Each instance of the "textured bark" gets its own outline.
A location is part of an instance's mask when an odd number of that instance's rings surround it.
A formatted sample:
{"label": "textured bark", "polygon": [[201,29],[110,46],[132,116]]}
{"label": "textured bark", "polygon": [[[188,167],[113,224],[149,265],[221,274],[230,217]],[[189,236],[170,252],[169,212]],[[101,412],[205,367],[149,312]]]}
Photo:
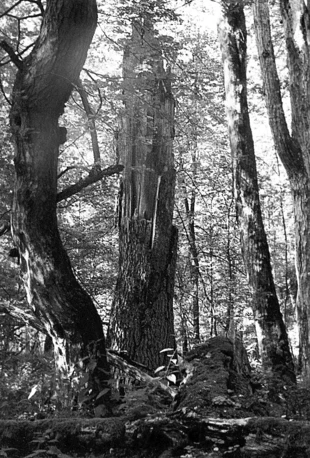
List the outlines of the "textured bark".
{"label": "textured bark", "polygon": [[16,178],[12,214],[12,235],[21,255],[21,268],[28,301],[37,316],[53,340],[57,365],[62,379],[67,378],[75,360],[88,354],[91,359],[89,388],[94,396],[102,388],[108,375],[98,369],[108,370],[102,325],[100,318],[90,298],[77,281],[72,271],[69,259],[62,244],[58,230],[56,212],[57,190],[57,171],[59,147],[59,131],[58,120],[63,111],[72,89],[77,83],[96,26],[97,12],[95,0],[49,0],[47,5],[39,37],[31,54],[26,58],[17,74],[13,92],[13,102],[10,115],[11,127],[15,144],[15,164]]}
{"label": "textured bark", "polygon": [[292,117],[291,135],[289,132],[285,117],[282,103],[279,78],[277,72],[270,28],[270,24],[268,0],[254,0],[254,15],[257,45],[264,86],[265,96],[270,125],[276,149],[287,172],[293,197],[295,224],[296,256],[296,263],[298,286],[297,307],[300,347],[300,358],[302,365],[302,372],[305,379],[310,379],[310,287],[309,281],[310,263],[310,141],[310,96],[309,11],[303,0],[282,0],[280,3],[285,33],[290,81],[290,94]]}
{"label": "textured bark", "polygon": [[145,19],[140,23],[134,23],[132,37],[124,51],[124,98],[125,106],[119,138],[119,148],[121,161],[125,167],[122,180],[120,202],[120,251],[119,272],[109,328],[109,340],[112,348],[119,351],[126,351],[131,359],[143,364],[153,370],[163,363],[166,355],[159,352],[165,348],[174,346],[173,309],[173,295],[177,238],[177,233],[172,223],[174,200],[175,175],[172,150],[174,106],[169,74],[164,68],[158,43],[154,36],[152,25]]}
{"label": "textured bark", "polygon": [[229,134],[233,165],[236,208],[240,229],[242,251],[249,282],[253,289],[254,296],[252,304],[258,340],[264,368],[271,373],[285,376],[290,380],[295,381],[294,368],[290,351],[286,329],[284,324],[277,297],[271,267],[269,249],[263,223],[260,205],[255,155],[247,102],[246,61],[246,28],[243,7],[239,2],[227,4],[223,1],[223,19],[219,27],[219,38],[222,52],[226,97],[226,108],[228,120]]}

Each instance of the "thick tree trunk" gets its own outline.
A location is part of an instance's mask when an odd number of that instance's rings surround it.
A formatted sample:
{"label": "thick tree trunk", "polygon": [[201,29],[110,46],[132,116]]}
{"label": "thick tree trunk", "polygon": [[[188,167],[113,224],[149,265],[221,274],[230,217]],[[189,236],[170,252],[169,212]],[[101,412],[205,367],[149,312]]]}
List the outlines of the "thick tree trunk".
{"label": "thick tree trunk", "polygon": [[163,67],[159,45],[155,38],[152,26],[146,19],[141,23],[134,23],[132,37],[125,50],[124,57],[124,93],[125,109],[122,119],[119,148],[121,161],[125,166],[121,188],[120,209],[120,251],[119,272],[108,335],[112,348],[119,351],[126,351],[129,357],[153,370],[164,362],[165,354],[159,352],[168,347],[174,348],[173,297],[177,239],[177,232],[172,223],[174,200],[175,174],[172,151],[174,106],[169,75]]}
{"label": "thick tree trunk", "polygon": [[266,102],[270,125],[276,149],[287,172],[293,197],[295,224],[296,256],[296,265],[298,285],[297,307],[300,345],[300,358],[302,365],[302,372],[305,379],[310,379],[310,288],[309,282],[310,262],[310,131],[310,96],[309,11],[303,0],[282,0],[280,4],[284,27],[288,57],[288,66],[289,70],[292,119],[292,131],[290,135],[287,125],[282,103],[280,84],[277,72],[270,28],[270,22],[268,0],[254,0],[254,15],[257,45],[263,80]]}
{"label": "thick tree trunk", "polygon": [[254,148],[247,103],[246,60],[246,27],[243,7],[240,2],[229,3],[223,2],[223,19],[219,27],[219,38],[222,51],[226,97],[226,106],[228,121],[230,145],[232,154],[234,178],[234,188],[236,203],[236,209],[240,227],[243,256],[250,284],[253,289],[253,309],[258,341],[264,368],[271,373],[285,376],[290,380],[295,381],[294,368],[290,351],[286,329],[284,324],[277,297],[271,267],[269,249],[262,219],[259,196]]}
{"label": "thick tree trunk", "polygon": [[101,391],[108,376],[108,369],[102,325],[100,318],[89,296],[81,287],[75,278],[67,255],[62,244],[58,230],[56,212],[57,184],[57,168],[59,148],[59,131],[58,120],[63,111],[72,89],[77,83],[96,25],[97,13],[95,0],[49,0],[47,5],[39,37],[31,54],[24,60],[17,74],[13,92],[13,102],[10,117],[12,131],[15,144],[15,160],[16,179],[12,215],[12,234],[21,256],[21,269],[29,303],[53,341],[57,366],[61,378],[69,378],[69,373],[77,359],[89,355],[91,360],[88,366],[90,376],[89,389],[93,397]]}

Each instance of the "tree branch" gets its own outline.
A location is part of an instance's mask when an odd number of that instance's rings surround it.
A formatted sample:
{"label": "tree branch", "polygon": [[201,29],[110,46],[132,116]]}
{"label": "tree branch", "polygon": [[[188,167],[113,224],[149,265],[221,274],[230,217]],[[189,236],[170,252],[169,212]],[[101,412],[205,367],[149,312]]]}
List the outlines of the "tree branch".
{"label": "tree branch", "polygon": [[5,92],[1,78],[0,79],[0,90],[4,98],[8,104],[10,106],[11,106],[11,102],[7,96]]}
{"label": "tree branch", "polygon": [[5,16],[17,6],[22,3],[23,0],[18,0],[15,4],[8,8],[7,10],[0,14],[0,18],[4,17]]}
{"label": "tree branch", "polygon": [[63,190],[57,194],[57,203],[72,196],[76,194],[85,188],[92,184],[96,183],[104,177],[111,176],[115,174],[119,173],[124,169],[123,165],[117,164],[119,165],[114,165],[107,168],[103,170],[98,169],[96,166],[92,169],[87,177],[83,178],[76,183]]}
{"label": "tree branch", "polygon": [[109,363],[118,369],[122,372],[136,380],[138,380],[147,383],[151,383],[159,387],[170,395],[173,400],[176,395],[177,391],[165,384],[158,379],[151,376],[144,371],[146,370],[141,369],[141,365],[132,361],[130,363],[128,359],[123,357],[116,352],[112,350],[107,350],[107,356]]}
{"label": "tree branch", "polygon": [[18,56],[15,52],[13,48],[4,40],[3,39],[0,43],[0,47],[8,54],[11,60],[16,66],[19,70],[22,70],[23,66],[23,62]]}
{"label": "tree branch", "polygon": [[0,236],[1,236],[9,232],[10,232],[10,223],[8,222],[6,222],[1,225],[3,226],[0,226]]}
{"label": "tree branch", "polygon": [[284,165],[289,176],[296,174],[297,176],[301,173],[305,173],[305,167],[300,146],[294,138],[290,135],[285,116],[282,100],[280,82],[276,66],[274,50],[271,33],[269,7],[268,0],[254,0],[253,7],[254,21],[256,40],[265,94],[265,98],[271,131],[273,136],[275,147]]}
{"label": "tree branch", "polygon": [[93,152],[94,160],[94,164],[100,164],[100,152],[98,142],[97,132],[95,122],[95,117],[92,109],[90,105],[88,100],[86,91],[83,86],[81,81],[79,78],[77,89],[80,95],[83,105],[85,111],[88,119],[88,123],[91,137]]}
{"label": "tree branch", "polygon": [[44,15],[44,8],[42,3],[41,0],[26,0],[30,3],[36,4],[39,9],[42,16]]}
{"label": "tree branch", "polygon": [[24,322],[25,323],[29,324],[35,329],[45,334],[46,334],[46,331],[44,327],[41,323],[40,321],[31,310],[23,309],[23,308],[16,305],[12,302],[13,303],[6,303],[5,305],[1,305],[0,310],[1,313],[5,313],[12,317],[12,318],[20,320]]}
{"label": "tree branch", "polygon": [[76,166],[68,166],[57,175],[57,179],[58,179],[66,173],[71,170],[76,169]]}

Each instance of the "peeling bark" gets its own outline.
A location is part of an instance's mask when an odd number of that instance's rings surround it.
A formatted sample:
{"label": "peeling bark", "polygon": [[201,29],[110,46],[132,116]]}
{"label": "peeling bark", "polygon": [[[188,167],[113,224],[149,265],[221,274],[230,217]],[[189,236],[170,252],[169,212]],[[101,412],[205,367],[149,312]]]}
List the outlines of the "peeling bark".
{"label": "peeling bark", "polygon": [[246,59],[246,26],[242,3],[236,2],[227,4],[223,1],[223,18],[219,27],[219,39],[221,47],[223,61],[229,136],[233,165],[235,198],[237,215],[240,228],[242,252],[249,281],[253,289],[254,296],[252,305],[258,340],[259,347],[265,371],[285,377],[289,380],[296,382],[292,357],[290,352],[287,334],[276,293],[272,272],[269,249],[263,223],[260,205],[255,155],[247,102]]}
{"label": "peeling bark", "polygon": [[147,366],[152,370],[163,364],[166,354],[159,354],[162,349],[169,347],[174,348],[173,307],[172,308],[176,256],[177,232],[172,223],[174,200],[175,176],[172,151],[174,108],[169,72],[164,69],[159,44],[154,37],[153,26],[146,18],[140,23],[134,22],[132,36],[125,49],[123,62],[124,70],[124,98],[125,108],[121,121],[121,130],[119,136],[119,149],[121,161],[124,165],[119,211],[120,233],[120,252],[119,271],[108,336],[113,349],[126,352],[130,358]]}

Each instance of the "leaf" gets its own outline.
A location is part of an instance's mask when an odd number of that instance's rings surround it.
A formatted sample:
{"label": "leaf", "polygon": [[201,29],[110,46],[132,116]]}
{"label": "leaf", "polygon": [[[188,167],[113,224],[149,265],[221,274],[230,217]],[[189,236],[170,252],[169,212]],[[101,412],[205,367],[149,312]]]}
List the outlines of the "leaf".
{"label": "leaf", "polygon": [[110,371],[107,371],[99,367],[98,366],[98,371],[99,371],[107,375],[110,375]]}
{"label": "leaf", "polygon": [[58,447],[57,447],[53,445],[54,446],[50,446],[48,451],[46,453],[49,455],[56,455],[58,457],[61,452]]}
{"label": "leaf", "polygon": [[155,374],[165,369],[166,367],[164,364],[163,366],[159,366],[154,372]]}
{"label": "leaf", "polygon": [[36,457],[40,455],[42,456],[42,454],[46,455],[46,450],[40,449],[38,450],[37,450],[30,454],[24,457],[25,458],[31,458]]}
{"label": "leaf", "polygon": [[100,406],[96,406],[94,409],[95,416],[98,417],[102,416],[106,414],[106,408],[102,405],[98,405]]}
{"label": "leaf", "polygon": [[162,353],[170,351],[174,351],[174,348],[166,348],[160,351],[160,353]]}
{"label": "leaf", "polygon": [[100,399],[100,398],[110,391],[110,389],[108,388],[103,389],[98,395],[97,394],[96,400]]}
{"label": "leaf", "polygon": [[166,379],[173,383],[176,384],[176,378],[175,374],[170,374],[169,376],[168,374],[166,378],[168,378]]}
{"label": "leaf", "polygon": [[28,397],[28,400],[32,398],[35,394],[36,393],[38,388],[38,384],[37,384],[33,386]]}
{"label": "leaf", "polygon": [[79,381],[80,386],[82,386],[86,384],[89,380],[89,378],[88,374],[84,374],[86,375],[83,375]]}
{"label": "leaf", "polygon": [[97,366],[97,362],[94,360],[90,362],[87,366],[87,367],[89,371],[93,371]]}

